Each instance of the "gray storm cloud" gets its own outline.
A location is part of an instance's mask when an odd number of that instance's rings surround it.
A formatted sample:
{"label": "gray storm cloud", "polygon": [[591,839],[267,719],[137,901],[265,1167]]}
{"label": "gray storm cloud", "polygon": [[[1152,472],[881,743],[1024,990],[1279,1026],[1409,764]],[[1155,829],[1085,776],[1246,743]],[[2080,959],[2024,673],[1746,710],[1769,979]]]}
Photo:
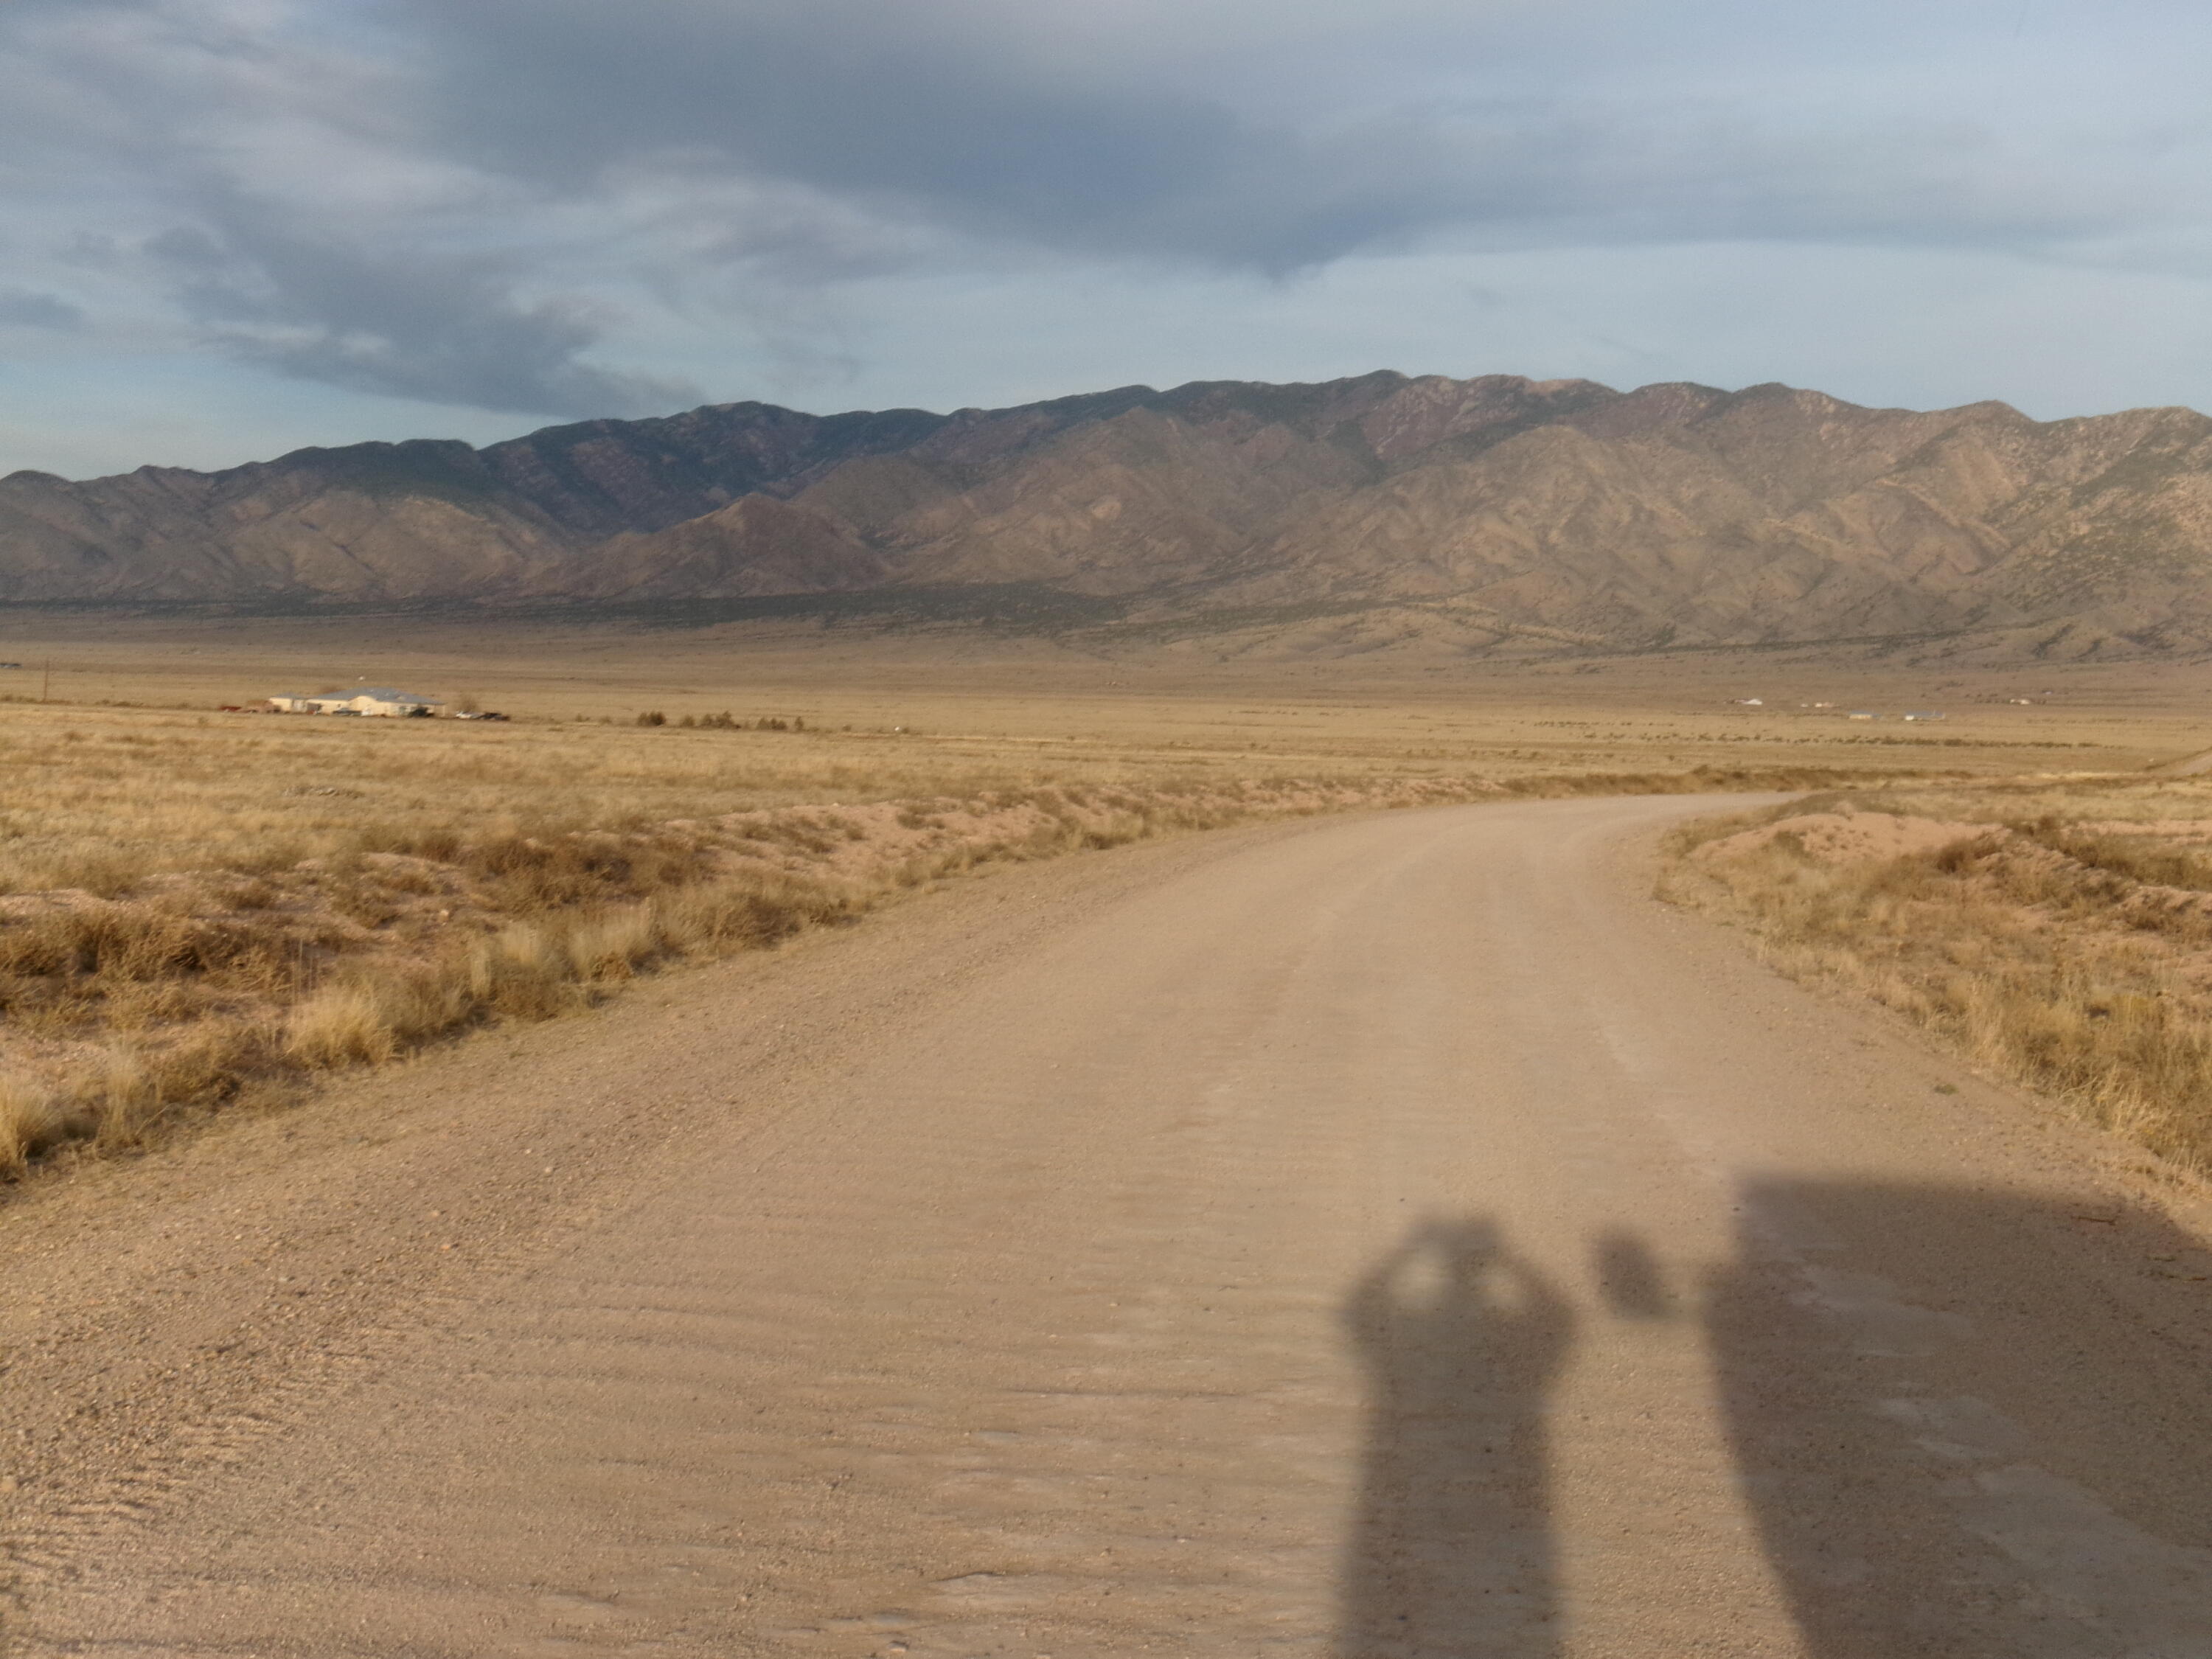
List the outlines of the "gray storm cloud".
{"label": "gray storm cloud", "polygon": [[[350,390],[482,409],[560,415],[632,412],[693,395],[688,385],[605,364],[636,307],[742,313],[763,330],[809,313],[805,296],[859,276],[1023,258],[1284,276],[1358,253],[1435,243],[1492,250],[1779,240],[2136,258],[2201,245],[2203,123],[2158,67],[2124,85],[2080,52],[2027,47],[2026,18],[2072,0],[1962,0],[1940,9],[1878,0],[1846,10],[1680,3],[1287,0],[1109,0],[1065,9],[1024,0],[18,0],[0,19],[0,191],[18,205],[15,233],[57,249],[92,232],[138,248],[139,302],[210,348],[262,368]],[[32,270],[0,287],[0,325],[99,331],[101,309]],[[2171,30],[2205,34],[2191,12],[2123,0],[2090,39],[2146,65],[2171,61]]]}
{"label": "gray storm cloud", "polygon": [[0,325],[30,328],[62,332],[76,331],[84,326],[86,319],[82,309],[52,294],[17,289],[0,289]]}
{"label": "gray storm cloud", "polygon": [[1567,67],[1549,62],[1517,79],[1476,57],[1474,91],[1436,90],[1410,103],[1359,104],[1326,75],[1327,40],[1278,73],[1307,88],[1303,121],[1270,99],[1265,113],[1183,85],[1171,25],[1152,54],[1097,62],[1075,51],[1041,52],[1037,27],[1015,36],[991,8],[896,8],[820,0],[805,8],[641,0],[615,9],[591,0],[393,0],[417,38],[436,41],[426,105],[441,144],[502,173],[577,191],[621,166],[778,177],[956,227],[1085,253],[1182,258],[1279,273],[1430,231],[1463,229],[1501,244],[1772,235],[1989,240],[2087,233],[2112,222],[2113,199],[2004,152],[1971,118],[1885,109],[1771,112],[1719,90],[1583,87]]}
{"label": "gray storm cloud", "polygon": [[179,301],[233,353],[288,375],[378,394],[514,412],[586,416],[652,413],[698,395],[689,384],[596,368],[578,360],[603,331],[588,302],[568,299],[520,302],[498,262],[436,257],[362,245],[287,228],[252,203],[233,203],[203,215],[214,229],[179,227],[149,240],[143,252],[172,274]]}

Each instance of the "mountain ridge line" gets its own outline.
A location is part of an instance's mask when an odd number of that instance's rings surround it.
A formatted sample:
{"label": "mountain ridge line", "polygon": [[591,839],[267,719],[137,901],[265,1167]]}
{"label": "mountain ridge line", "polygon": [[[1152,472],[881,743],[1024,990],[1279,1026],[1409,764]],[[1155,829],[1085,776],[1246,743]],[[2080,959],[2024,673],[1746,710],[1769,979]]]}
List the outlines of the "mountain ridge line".
{"label": "mountain ridge line", "polygon": [[488,611],[843,602],[957,623],[964,605],[1033,611],[1012,626],[1214,639],[1227,651],[1315,656],[1414,651],[1476,656],[1896,638],[1954,639],[1977,657],[2084,659],[2212,651],[2212,417],[2180,407],[2039,422],[1993,400],[1935,411],[1867,408],[1774,382],[1735,391],[1672,381],[1620,392],[1589,380],[1376,374],[1316,384],[1198,381],[1164,391],[1134,386],[999,409],[858,410],[823,416],[748,401],[643,419],[572,422],[479,448],[453,439],[315,447],[213,472],[153,466],[77,483],[33,471],[0,477],[0,604]]}

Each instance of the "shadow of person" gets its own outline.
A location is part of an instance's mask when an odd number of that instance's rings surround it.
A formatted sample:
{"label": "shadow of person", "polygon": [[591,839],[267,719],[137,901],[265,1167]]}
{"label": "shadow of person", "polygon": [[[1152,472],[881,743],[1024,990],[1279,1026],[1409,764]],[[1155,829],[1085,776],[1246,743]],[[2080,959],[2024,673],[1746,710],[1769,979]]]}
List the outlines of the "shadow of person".
{"label": "shadow of person", "polygon": [[1640,1322],[1665,1321],[1675,1315],[1663,1273],[1648,1246],[1637,1235],[1622,1229],[1610,1229],[1600,1236],[1594,1250],[1594,1265],[1596,1280],[1608,1310],[1619,1318]]}
{"label": "shadow of person", "polygon": [[1343,1310],[1346,1332],[1369,1370],[1369,1423],[1363,1486],[1345,1566],[1338,1659],[1538,1659],[1558,1652],[1557,1594],[1547,1482],[1546,1401],[1570,1343],[1574,1316],[1561,1293],[1510,1252],[1487,1222],[1425,1222],[1358,1283]]}

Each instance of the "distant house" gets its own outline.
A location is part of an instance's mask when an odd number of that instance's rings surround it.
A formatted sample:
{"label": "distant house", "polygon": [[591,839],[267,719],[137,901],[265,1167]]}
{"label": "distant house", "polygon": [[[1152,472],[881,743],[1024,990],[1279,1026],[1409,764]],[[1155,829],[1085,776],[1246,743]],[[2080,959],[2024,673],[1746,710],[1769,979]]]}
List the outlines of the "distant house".
{"label": "distant house", "polygon": [[362,688],[346,700],[346,706],[356,714],[389,717],[429,716],[434,709],[444,707],[442,700],[388,688]]}
{"label": "distant house", "polygon": [[349,692],[343,691],[311,696],[281,695],[267,699],[271,708],[278,712],[367,715],[386,717],[427,716],[443,706],[442,700],[390,688],[369,687]]}
{"label": "distant house", "polygon": [[1847,714],[1847,718],[1853,720],[1872,720],[1880,718],[1875,713],[1869,711],[1851,711]]}
{"label": "distant house", "polygon": [[1905,713],[1902,717],[1906,721],[1926,721],[1942,720],[1947,717],[1943,712],[1916,711]]}

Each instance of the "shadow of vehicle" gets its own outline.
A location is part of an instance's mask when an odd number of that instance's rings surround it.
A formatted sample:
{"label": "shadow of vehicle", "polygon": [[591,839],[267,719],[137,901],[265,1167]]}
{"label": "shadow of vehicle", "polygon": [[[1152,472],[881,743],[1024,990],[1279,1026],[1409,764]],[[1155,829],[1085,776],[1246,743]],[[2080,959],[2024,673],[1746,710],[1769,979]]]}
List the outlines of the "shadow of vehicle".
{"label": "shadow of vehicle", "polygon": [[1739,1256],[1708,1285],[1708,1325],[1738,1476],[1772,1568],[1813,1659],[2200,1659],[2212,1653],[2212,1288],[2184,1269],[2204,1253],[2159,1218],[2051,1197],[1903,1184],[1769,1180],[1744,1189]]}

